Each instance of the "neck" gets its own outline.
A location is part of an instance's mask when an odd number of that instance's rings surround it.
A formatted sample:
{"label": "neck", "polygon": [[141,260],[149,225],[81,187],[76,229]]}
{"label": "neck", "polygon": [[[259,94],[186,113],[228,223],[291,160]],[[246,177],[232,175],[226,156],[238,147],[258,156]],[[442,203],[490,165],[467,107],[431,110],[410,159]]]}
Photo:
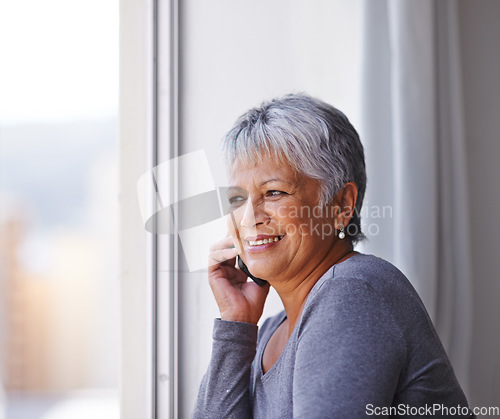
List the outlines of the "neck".
{"label": "neck", "polygon": [[321,259],[320,263],[315,263],[314,268],[306,268],[295,276],[284,281],[270,281],[273,286],[282,300],[287,317],[288,329],[288,335],[289,337],[302,313],[304,307],[309,293],[316,283],[333,265],[343,261],[355,254],[349,241],[336,241],[329,252]]}

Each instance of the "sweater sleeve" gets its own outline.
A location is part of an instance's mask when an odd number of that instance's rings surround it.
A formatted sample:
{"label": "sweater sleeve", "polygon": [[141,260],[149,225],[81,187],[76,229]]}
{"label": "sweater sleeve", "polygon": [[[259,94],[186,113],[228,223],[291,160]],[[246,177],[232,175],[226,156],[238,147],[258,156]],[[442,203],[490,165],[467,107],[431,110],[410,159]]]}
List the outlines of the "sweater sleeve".
{"label": "sweater sleeve", "polygon": [[253,324],[216,319],[214,323],[212,354],[210,364],[201,384],[192,418],[234,418],[243,419],[252,417],[252,411],[250,401],[250,383],[251,365],[256,352],[257,333],[258,327]]}
{"label": "sweater sleeve", "polygon": [[406,355],[405,342],[397,325],[384,301],[372,287],[363,281],[352,278],[340,278],[323,285],[330,288],[321,291],[333,304],[321,304],[313,298],[307,310],[304,311],[299,330],[293,386],[293,418],[365,418],[371,406],[390,406],[396,389],[400,372],[403,367]]}

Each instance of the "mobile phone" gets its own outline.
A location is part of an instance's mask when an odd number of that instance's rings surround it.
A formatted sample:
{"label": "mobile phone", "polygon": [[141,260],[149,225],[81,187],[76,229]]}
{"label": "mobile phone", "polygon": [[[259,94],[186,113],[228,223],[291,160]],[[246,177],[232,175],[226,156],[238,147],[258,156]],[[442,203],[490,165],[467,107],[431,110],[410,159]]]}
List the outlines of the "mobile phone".
{"label": "mobile phone", "polygon": [[259,286],[264,286],[267,282],[267,281],[260,278],[258,278],[254,276],[249,272],[248,268],[242,260],[240,256],[238,254],[237,259],[238,267]]}

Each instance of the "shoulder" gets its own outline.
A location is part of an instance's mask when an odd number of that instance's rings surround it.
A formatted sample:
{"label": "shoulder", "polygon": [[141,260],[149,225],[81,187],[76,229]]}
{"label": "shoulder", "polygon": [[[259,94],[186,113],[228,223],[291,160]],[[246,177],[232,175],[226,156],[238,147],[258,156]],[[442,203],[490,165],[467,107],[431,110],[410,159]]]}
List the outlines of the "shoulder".
{"label": "shoulder", "polygon": [[432,330],[432,325],[425,308],[417,293],[405,275],[389,262],[375,256],[358,253],[345,261],[336,265],[320,279],[311,292],[306,303],[301,321],[301,331],[311,328],[317,328],[332,325],[336,330],[347,329],[363,336],[367,333],[380,333],[384,336],[388,333],[402,345],[407,346],[407,340],[415,331]]}
{"label": "shoulder", "polygon": [[408,348],[405,337],[396,318],[395,313],[389,308],[384,299],[366,280],[356,277],[333,277],[325,281],[317,291],[307,302],[299,322],[296,326],[297,332],[294,338],[298,353],[302,349],[309,353],[314,348],[315,358],[319,352],[331,353],[332,358],[328,358],[327,364],[338,362],[340,366],[358,363],[364,366],[375,363],[386,365],[390,364],[401,368],[407,357]]}
{"label": "shoulder", "polygon": [[334,266],[316,285],[309,296],[310,304],[328,304],[348,300],[362,305],[351,308],[355,311],[361,307],[368,307],[379,302],[396,317],[403,313],[410,311],[414,313],[419,312],[427,316],[423,303],[410,282],[402,272],[389,262],[376,256],[358,253],[345,261]]}
{"label": "shoulder", "polygon": [[316,284],[311,291],[308,300],[309,304],[317,302],[326,298],[336,301],[350,295],[354,297],[379,297],[384,298],[384,294],[388,292],[398,292],[399,289],[403,290],[412,287],[406,277],[393,265],[389,262],[375,256],[358,253],[348,259],[332,267]]}
{"label": "shoulder", "polygon": [[406,283],[408,281],[404,274],[396,267],[388,261],[373,255],[358,253],[345,261],[334,266],[333,275],[335,277],[352,277],[365,280],[372,283],[375,287],[381,279],[386,281],[389,279],[395,279]]}
{"label": "shoulder", "polygon": [[339,276],[334,273],[320,284],[309,296],[298,324],[295,338],[298,353],[301,349],[309,353],[313,347],[317,358],[319,352],[331,353],[332,359],[328,358],[327,364],[337,362],[341,365],[351,365],[356,362],[366,366],[371,362],[402,367],[407,357],[407,344],[396,315],[386,302],[385,298],[378,291],[367,279],[359,276]]}
{"label": "shoulder", "polygon": [[317,324],[323,327],[331,323],[348,325],[352,326],[357,322],[363,329],[365,325],[371,325],[372,328],[378,324],[385,327],[389,325],[397,326],[397,322],[391,309],[387,303],[385,296],[380,293],[367,278],[356,276],[335,276],[328,278],[315,289],[310,294],[303,311],[302,322],[304,326],[308,323]]}

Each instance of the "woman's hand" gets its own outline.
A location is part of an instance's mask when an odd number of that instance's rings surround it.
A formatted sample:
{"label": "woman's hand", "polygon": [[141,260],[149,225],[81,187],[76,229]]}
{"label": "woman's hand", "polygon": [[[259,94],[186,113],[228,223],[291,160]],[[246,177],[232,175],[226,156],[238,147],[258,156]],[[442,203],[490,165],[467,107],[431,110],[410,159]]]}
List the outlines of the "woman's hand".
{"label": "woman's hand", "polygon": [[265,300],[269,291],[269,283],[261,287],[252,281],[247,281],[247,277],[241,270],[236,268],[236,258],[238,251],[233,242],[232,238],[229,236],[214,245],[211,249],[209,255],[209,283],[216,300],[219,307],[222,320],[237,321],[257,324],[262,314]]}

